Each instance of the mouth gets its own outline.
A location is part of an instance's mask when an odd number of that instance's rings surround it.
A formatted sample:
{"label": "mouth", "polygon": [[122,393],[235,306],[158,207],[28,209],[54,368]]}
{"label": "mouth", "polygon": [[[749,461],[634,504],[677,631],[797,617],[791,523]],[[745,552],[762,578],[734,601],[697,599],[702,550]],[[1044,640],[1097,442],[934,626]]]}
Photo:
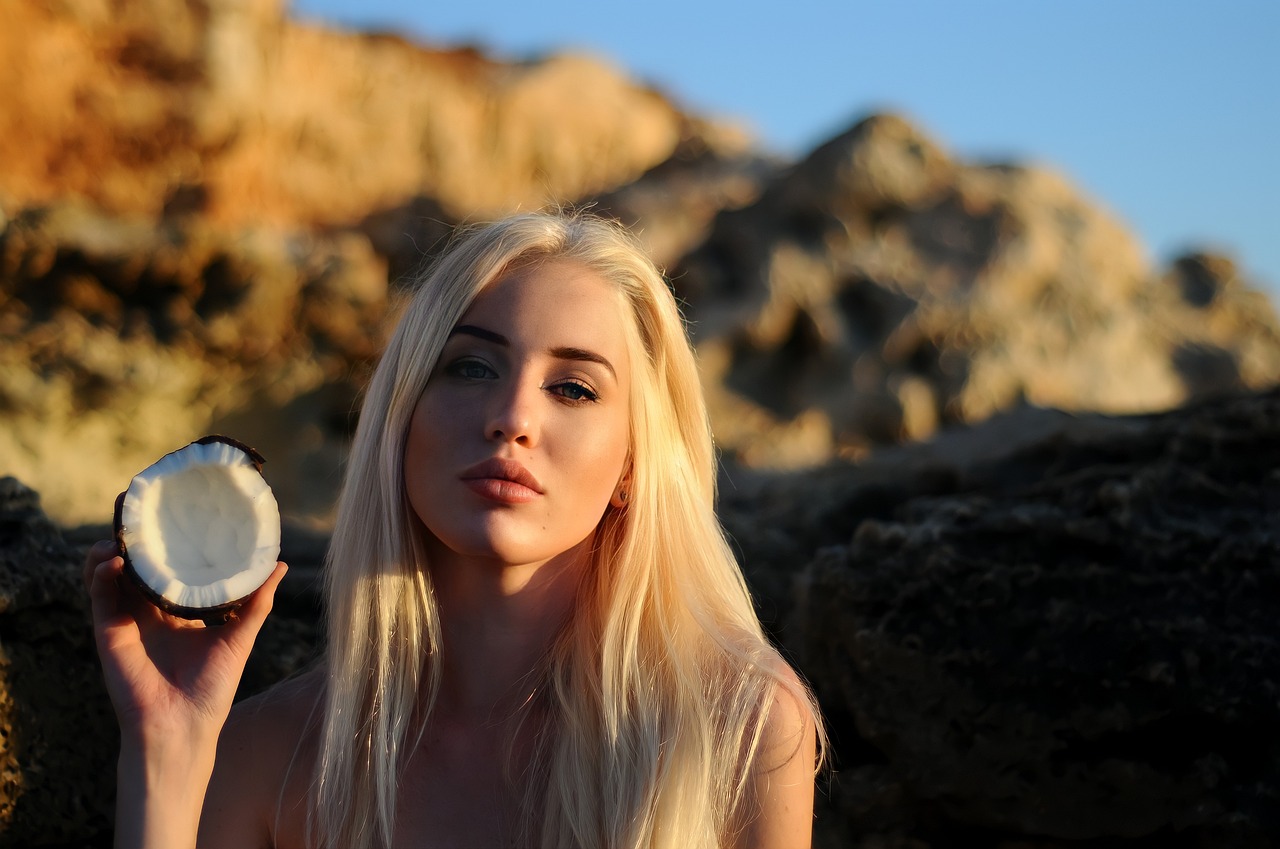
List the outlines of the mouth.
{"label": "mouth", "polygon": [[541,486],[535,477],[517,461],[501,458],[492,458],[464,470],[459,477],[471,490],[486,499],[500,503],[509,504],[527,503],[544,494]]}

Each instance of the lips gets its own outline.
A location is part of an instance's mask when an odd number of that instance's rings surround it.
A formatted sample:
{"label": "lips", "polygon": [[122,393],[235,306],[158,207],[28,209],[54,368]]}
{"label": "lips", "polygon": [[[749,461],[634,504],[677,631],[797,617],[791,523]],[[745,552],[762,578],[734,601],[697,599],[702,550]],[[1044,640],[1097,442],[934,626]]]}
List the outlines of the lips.
{"label": "lips", "polygon": [[485,498],[499,503],[514,504],[531,501],[544,493],[535,477],[517,461],[503,458],[493,458],[465,469],[458,477],[473,491]]}

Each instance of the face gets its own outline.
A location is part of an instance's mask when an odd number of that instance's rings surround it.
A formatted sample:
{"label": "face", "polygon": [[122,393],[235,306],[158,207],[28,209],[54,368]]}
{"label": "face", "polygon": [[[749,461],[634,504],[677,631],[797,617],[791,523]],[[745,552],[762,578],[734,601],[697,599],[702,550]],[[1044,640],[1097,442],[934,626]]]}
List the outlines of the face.
{"label": "face", "polygon": [[628,458],[630,373],[624,300],[617,288],[583,265],[563,260],[524,268],[498,279],[477,297],[453,331],[413,415],[405,451],[405,482],[409,501],[428,532],[428,548],[434,562],[456,555],[514,565],[540,564],[562,554],[585,550],[623,475]]}

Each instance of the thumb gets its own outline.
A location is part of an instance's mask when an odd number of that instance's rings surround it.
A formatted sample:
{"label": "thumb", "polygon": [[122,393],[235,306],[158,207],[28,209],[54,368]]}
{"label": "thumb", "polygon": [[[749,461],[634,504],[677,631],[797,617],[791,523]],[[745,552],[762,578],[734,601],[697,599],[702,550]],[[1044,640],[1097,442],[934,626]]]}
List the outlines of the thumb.
{"label": "thumb", "polygon": [[222,627],[229,630],[228,639],[237,641],[246,639],[252,644],[273,607],[275,594],[289,567],[282,561],[278,561],[274,570],[262,586],[257,589],[236,612],[235,618]]}

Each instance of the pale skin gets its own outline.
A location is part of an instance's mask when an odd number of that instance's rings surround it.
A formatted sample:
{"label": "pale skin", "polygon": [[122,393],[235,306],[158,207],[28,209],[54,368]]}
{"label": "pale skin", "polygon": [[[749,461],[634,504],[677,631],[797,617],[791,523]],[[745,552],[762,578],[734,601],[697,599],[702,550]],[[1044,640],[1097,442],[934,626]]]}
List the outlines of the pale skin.
{"label": "pale skin", "polygon": [[[531,690],[529,680],[571,610],[599,517],[608,509],[624,509],[628,482],[629,361],[622,322],[629,320],[616,289],[582,265],[556,261],[514,272],[481,293],[452,334],[415,413],[406,445],[405,490],[423,525],[443,629],[442,682],[434,713],[404,772],[396,815],[395,845],[406,847],[514,847],[522,790],[517,782],[538,717],[510,731]],[[231,709],[232,696],[286,566],[280,566],[232,624],[214,629],[168,617],[151,606],[129,585],[113,543],[97,543],[85,564],[103,670],[121,726],[116,846],[121,847],[303,847],[315,744],[314,708],[320,677],[314,672]],[[769,718],[735,845],[739,849],[803,849],[811,844],[814,728],[808,714],[781,691]],[[533,478],[522,487],[493,481],[492,459],[516,463]]]}

